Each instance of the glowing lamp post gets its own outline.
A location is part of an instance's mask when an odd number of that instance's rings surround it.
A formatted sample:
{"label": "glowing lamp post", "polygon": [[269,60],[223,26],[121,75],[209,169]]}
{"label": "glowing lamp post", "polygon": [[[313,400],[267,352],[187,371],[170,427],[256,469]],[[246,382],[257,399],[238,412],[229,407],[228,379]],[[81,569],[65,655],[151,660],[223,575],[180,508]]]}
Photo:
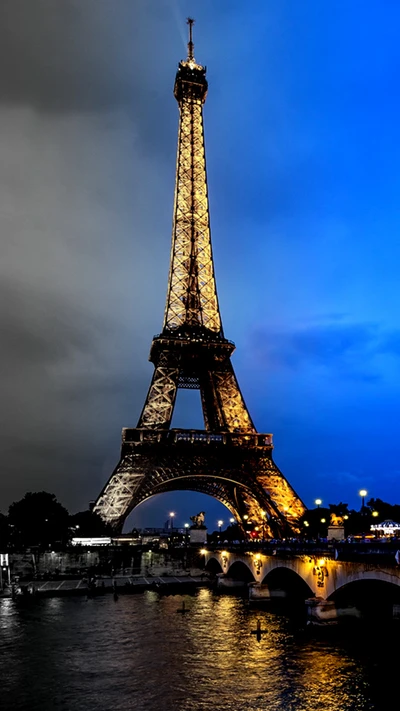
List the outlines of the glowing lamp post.
{"label": "glowing lamp post", "polygon": [[190,525],[186,522],[184,525],[185,532],[184,547],[184,565],[186,569],[187,567],[187,559],[188,539],[188,534]]}
{"label": "glowing lamp post", "polygon": [[315,499],[315,503],[318,509],[319,509],[321,504],[322,504],[322,500],[320,498],[316,498],[318,499]]}
{"label": "glowing lamp post", "polygon": [[365,513],[364,508],[365,510],[365,498],[367,495],[367,490],[363,489],[359,491],[359,495],[360,495],[362,499],[361,514],[363,514]]}
{"label": "glowing lamp post", "polygon": [[223,523],[223,521],[221,520],[218,521],[219,531],[219,532],[221,536],[221,531]]}
{"label": "glowing lamp post", "polygon": [[175,514],[174,512],[170,512],[169,517],[170,515],[170,524],[171,536],[173,532],[173,521]]}

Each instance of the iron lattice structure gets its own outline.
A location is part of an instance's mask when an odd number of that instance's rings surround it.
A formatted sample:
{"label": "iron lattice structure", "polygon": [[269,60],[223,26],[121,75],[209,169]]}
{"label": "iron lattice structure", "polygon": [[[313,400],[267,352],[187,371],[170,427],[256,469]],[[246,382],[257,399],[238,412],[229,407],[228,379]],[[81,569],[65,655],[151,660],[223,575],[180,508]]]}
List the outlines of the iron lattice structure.
{"label": "iron lattice structure", "polygon": [[[208,87],[205,68],[196,63],[193,52],[191,19],[187,59],[179,63],[174,89],[180,112],[171,257],[166,307],[162,332],[153,338],[149,359],[154,365],[154,374],[137,427],[123,430],[121,459],[95,504],[94,510],[117,530],[121,529],[126,518],[133,508],[153,495],[178,489],[192,490],[213,496],[225,505],[245,529],[250,521],[268,536],[283,536],[298,530],[298,521],[306,508],[272,460],[272,435],[257,433],[239,387],[231,361],[235,345],[224,337],[215,280],[210,230],[203,120],[203,109]],[[200,389],[205,430],[176,430],[170,428],[178,388]]]}

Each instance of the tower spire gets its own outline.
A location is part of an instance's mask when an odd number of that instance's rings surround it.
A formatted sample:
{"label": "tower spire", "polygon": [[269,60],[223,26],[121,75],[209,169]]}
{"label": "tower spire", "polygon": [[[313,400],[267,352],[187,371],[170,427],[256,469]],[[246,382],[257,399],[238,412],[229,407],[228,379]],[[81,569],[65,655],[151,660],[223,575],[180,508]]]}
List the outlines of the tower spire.
{"label": "tower spire", "polygon": [[187,61],[191,61],[193,62],[195,61],[194,56],[194,44],[192,38],[192,30],[195,20],[191,18],[187,18],[187,23],[189,27],[189,33],[188,52],[188,56]]}

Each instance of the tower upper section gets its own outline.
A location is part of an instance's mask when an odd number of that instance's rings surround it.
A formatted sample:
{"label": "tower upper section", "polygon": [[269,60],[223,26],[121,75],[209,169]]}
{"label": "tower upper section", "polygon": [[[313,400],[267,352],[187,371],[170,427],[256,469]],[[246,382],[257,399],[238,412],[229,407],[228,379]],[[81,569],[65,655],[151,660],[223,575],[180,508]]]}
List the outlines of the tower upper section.
{"label": "tower upper section", "polygon": [[188,20],[189,28],[188,57],[179,63],[175,81],[174,94],[178,102],[180,113],[174,205],[172,244],[168,290],[165,315],[163,327],[164,331],[178,330],[188,332],[206,329],[214,334],[223,335],[215,281],[210,230],[203,120],[203,106],[207,93],[206,69],[195,62],[192,35],[193,20]]}

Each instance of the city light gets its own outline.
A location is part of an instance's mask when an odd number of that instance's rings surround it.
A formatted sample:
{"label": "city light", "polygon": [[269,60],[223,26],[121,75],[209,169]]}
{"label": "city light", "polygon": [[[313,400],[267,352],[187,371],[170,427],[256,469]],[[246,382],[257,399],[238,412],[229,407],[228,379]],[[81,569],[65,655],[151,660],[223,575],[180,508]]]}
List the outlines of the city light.
{"label": "city light", "polygon": [[322,500],[320,498],[316,498],[318,499],[315,499],[315,503],[317,506],[318,509],[322,503]]}
{"label": "city light", "polygon": [[359,494],[362,498],[361,513],[364,514],[365,502],[365,498],[367,495],[367,490],[363,489],[362,488],[359,492]]}

